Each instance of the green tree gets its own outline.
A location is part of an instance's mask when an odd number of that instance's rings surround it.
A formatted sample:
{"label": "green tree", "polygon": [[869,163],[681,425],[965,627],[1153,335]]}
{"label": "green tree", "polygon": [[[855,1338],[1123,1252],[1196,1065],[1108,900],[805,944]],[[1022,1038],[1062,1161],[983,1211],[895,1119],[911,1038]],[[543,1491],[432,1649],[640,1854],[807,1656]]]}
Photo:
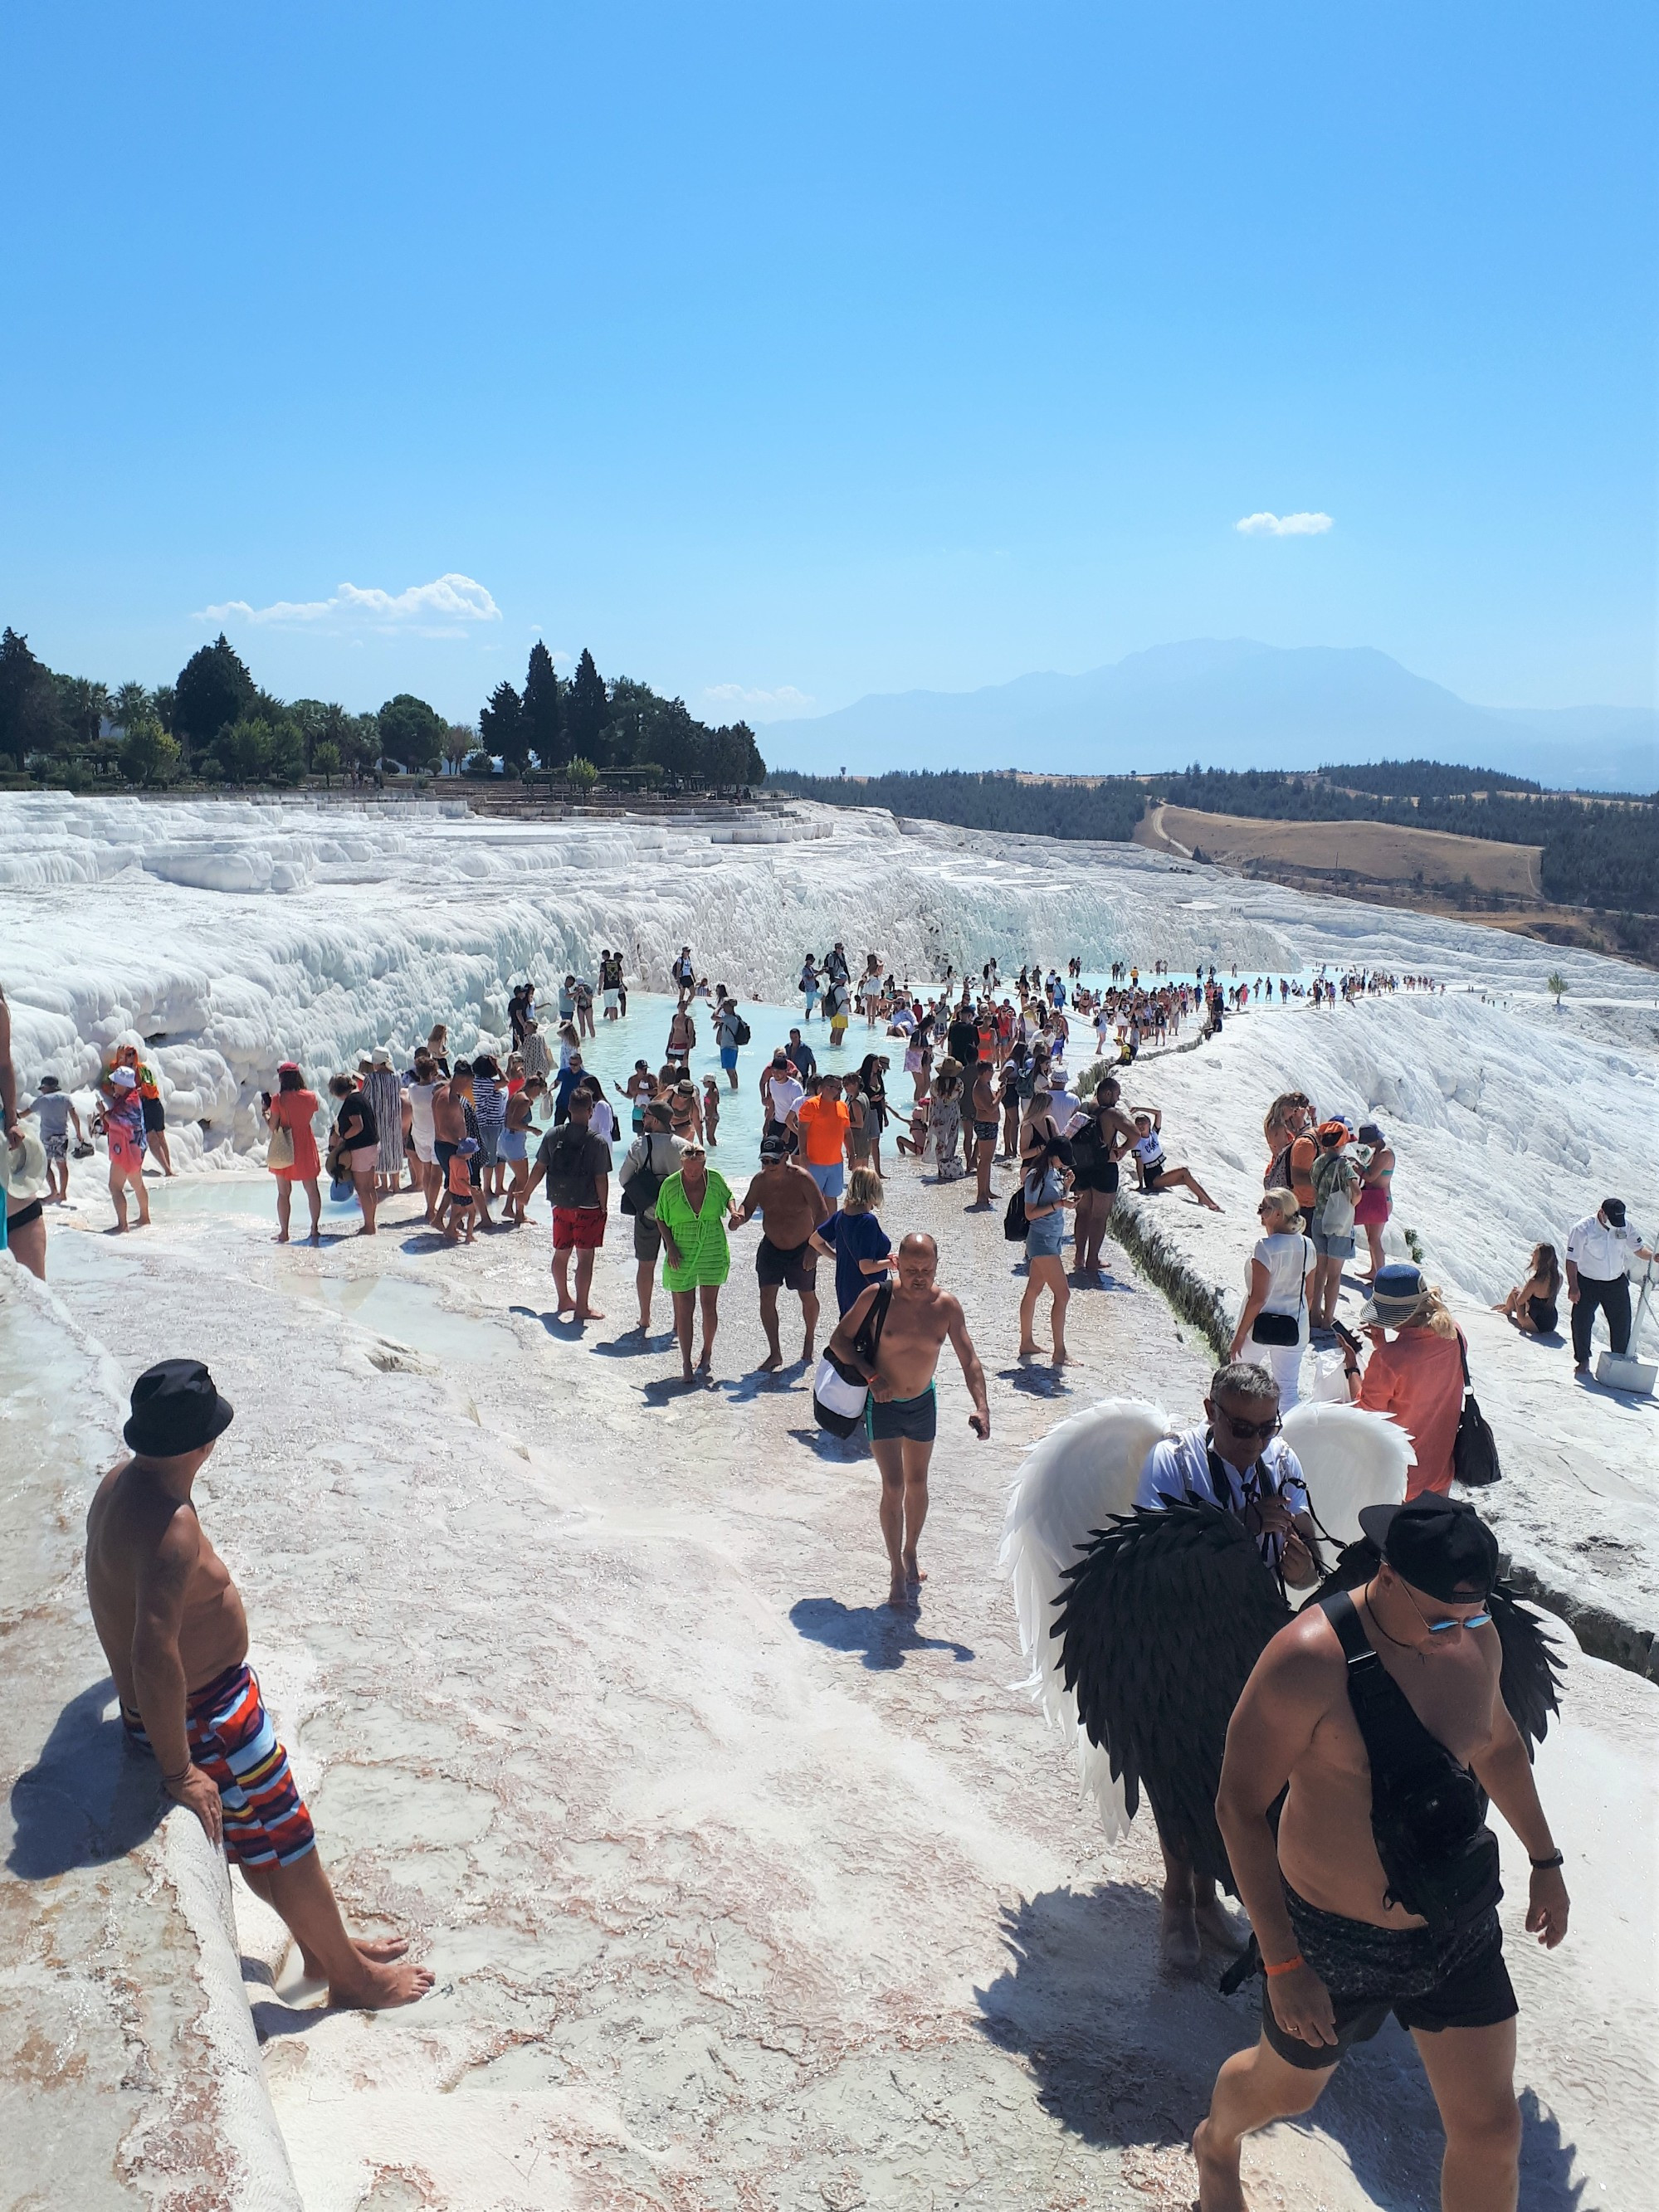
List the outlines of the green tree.
{"label": "green tree", "polygon": [[565,700],[563,742],[567,750],[602,763],[609,757],[606,738],[611,708],[606,690],[590,651],[584,647]]}
{"label": "green tree", "polygon": [[591,793],[599,781],[599,770],[593,763],[580,756],[573,756],[564,765],[565,777],[573,787],[583,793]]}
{"label": "green tree", "polygon": [[[522,743],[525,754],[533,751],[542,769],[554,769],[566,758],[569,749],[564,732],[564,696],[549,649],[538,639],[531,649],[521,702]],[[522,769],[525,762],[503,756],[507,765]]]}
{"label": "green tree", "polygon": [[171,726],[191,757],[210,750],[221,730],[249,713],[258,689],[250,672],[222,632],[213,645],[199,648],[181,670],[173,690]]}
{"label": "green tree", "polygon": [[298,728],[284,717],[274,724],[261,717],[246,716],[226,726],[216,737],[207,764],[226,781],[244,783],[274,782],[292,784],[300,781],[304,772],[303,748]]}
{"label": "green tree", "polygon": [[129,681],[118,686],[113,695],[109,709],[111,720],[125,732],[129,732],[139,722],[155,718],[154,702],[149,690],[139,681]]}
{"label": "green tree", "polygon": [[157,686],[149,697],[150,709],[163,728],[172,733],[176,699],[175,688],[171,685]]}
{"label": "green tree", "polygon": [[479,714],[479,741],[484,756],[499,755],[506,766],[523,757],[525,747],[522,700],[515,688],[505,681],[495,687]]}
{"label": "green tree", "polygon": [[78,747],[84,748],[93,745],[99,739],[100,726],[113,702],[105,684],[86,678],[58,674],[52,678],[58,696],[60,715]]}
{"label": "green tree", "polygon": [[337,745],[343,766],[360,784],[365,776],[378,767],[382,756],[382,739],[380,717],[371,713],[350,716],[341,708],[339,726],[330,725],[329,740]]}
{"label": "green tree", "polygon": [[1565,978],[1558,971],[1552,971],[1547,978],[1547,988],[1553,995],[1557,1013],[1560,1011],[1562,1000],[1568,988]]}
{"label": "green tree", "polygon": [[301,736],[307,772],[322,772],[315,768],[315,749],[321,742],[336,742],[331,738],[329,719],[331,710],[325,702],[310,698],[304,698],[290,702],[286,710],[288,718],[293,721]]}
{"label": "green tree", "polygon": [[431,772],[439,767],[446,722],[428,702],[404,692],[383,703],[379,717],[381,759],[399,763],[409,772]]}
{"label": "green tree", "polygon": [[177,776],[181,763],[181,749],[176,740],[151,714],[135,714],[124,724],[124,738],[119,756],[122,772],[129,781],[150,788],[170,782]]}
{"label": "green tree", "polygon": [[442,745],[443,758],[452,775],[459,775],[465,761],[477,746],[477,732],[469,724],[451,722],[447,727]]}
{"label": "green tree", "polygon": [[323,775],[326,789],[331,787],[331,776],[341,772],[342,762],[338,745],[326,739],[320,739],[312,747],[311,772]]}
{"label": "green tree", "polygon": [[26,636],[8,627],[0,637],[0,755],[14,762],[20,771],[33,759],[56,753],[69,737],[51,672],[29,649]]}

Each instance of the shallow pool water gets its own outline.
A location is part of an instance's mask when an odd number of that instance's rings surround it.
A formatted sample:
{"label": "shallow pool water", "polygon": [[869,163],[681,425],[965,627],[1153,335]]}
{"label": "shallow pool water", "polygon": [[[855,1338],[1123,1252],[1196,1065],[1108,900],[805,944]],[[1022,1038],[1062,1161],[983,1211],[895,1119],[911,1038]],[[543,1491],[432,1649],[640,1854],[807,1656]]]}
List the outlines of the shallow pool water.
{"label": "shallow pool water", "polygon": [[392,1277],[336,1278],[331,1276],[289,1274],[281,1281],[283,1292],[325,1305],[356,1325],[441,1360],[475,1362],[508,1357],[516,1349],[510,1328],[483,1316],[459,1313],[444,1305],[437,1290]]}

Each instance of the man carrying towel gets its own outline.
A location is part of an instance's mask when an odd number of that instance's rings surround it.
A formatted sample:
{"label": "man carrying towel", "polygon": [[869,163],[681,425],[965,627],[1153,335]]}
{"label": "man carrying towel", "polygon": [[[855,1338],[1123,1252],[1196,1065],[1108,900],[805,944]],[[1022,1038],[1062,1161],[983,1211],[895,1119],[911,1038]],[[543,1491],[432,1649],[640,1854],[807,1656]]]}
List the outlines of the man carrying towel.
{"label": "man carrying towel", "polygon": [[175,1358],[150,1368],[135,1383],[124,1436],[132,1452],[102,1480],[88,1515],[86,1571],[92,1618],[118,1688],[124,1725],[135,1745],[157,1757],[167,1793],[197,1815],[211,1842],[240,1868],[249,1887],[280,1914],[298,1942],[307,1978],[328,1983],[330,2003],[375,2010],[416,2001],[432,1985],[432,1973],[404,1960],[404,1940],[351,1940],[315,1847],[314,1831],[247,1662],[248,1626],[240,1592],[198,1522],[191,1486],[234,1415],[202,1363]]}

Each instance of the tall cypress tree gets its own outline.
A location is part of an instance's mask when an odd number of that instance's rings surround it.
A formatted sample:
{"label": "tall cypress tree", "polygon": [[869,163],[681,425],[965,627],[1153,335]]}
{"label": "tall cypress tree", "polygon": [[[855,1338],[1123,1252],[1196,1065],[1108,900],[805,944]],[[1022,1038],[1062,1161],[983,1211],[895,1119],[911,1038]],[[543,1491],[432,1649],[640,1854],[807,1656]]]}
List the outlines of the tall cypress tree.
{"label": "tall cypress tree", "polygon": [[560,766],[568,757],[570,749],[564,732],[564,696],[550,655],[544,642],[538,640],[531,649],[521,704],[521,724],[526,749],[533,750],[544,769]]}
{"label": "tall cypress tree", "polygon": [[584,647],[565,700],[565,741],[568,755],[582,757],[601,766],[606,763],[606,729],[610,718],[610,704],[604,681],[599,674],[590,651]]}
{"label": "tall cypress tree", "polygon": [[524,734],[522,702],[517,690],[505,680],[495,687],[479,714],[481,749],[488,755],[499,756],[509,774],[520,765],[527,748]]}

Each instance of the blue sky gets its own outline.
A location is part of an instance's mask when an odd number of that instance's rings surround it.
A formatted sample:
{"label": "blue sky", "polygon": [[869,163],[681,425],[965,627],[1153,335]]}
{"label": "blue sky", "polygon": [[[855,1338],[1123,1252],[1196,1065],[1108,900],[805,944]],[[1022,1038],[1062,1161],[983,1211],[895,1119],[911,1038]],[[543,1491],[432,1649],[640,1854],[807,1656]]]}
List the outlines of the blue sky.
{"label": "blue sky", "polygon": [[[1633,5],[1183,6],[689,6],[681,5],[13,9],[0,85],[0,185],[8,212],[0,368],[0,611],[57,667],[161,681],[221,623],[271,689],[368,706],[404,688],[467,716],[539,635],[723,716],[830,709],[870,690],[969,687],[1200,635],[1378,647],[1480,702],[1654,702],[1656,11]],[[1241,518],[1328,514],[1316,534],[1240,534]]]}

